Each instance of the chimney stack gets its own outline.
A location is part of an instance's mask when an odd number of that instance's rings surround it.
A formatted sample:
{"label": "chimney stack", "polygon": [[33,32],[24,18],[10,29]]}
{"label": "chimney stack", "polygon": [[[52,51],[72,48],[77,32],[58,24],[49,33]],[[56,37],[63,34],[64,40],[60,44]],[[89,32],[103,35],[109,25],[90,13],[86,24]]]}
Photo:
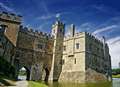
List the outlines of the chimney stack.
{"label": "chimney stack", "polygon": [[73,38],[74,37],[75,31],[75,25],[73,24],[71,24],[70,30],[70,34]]}

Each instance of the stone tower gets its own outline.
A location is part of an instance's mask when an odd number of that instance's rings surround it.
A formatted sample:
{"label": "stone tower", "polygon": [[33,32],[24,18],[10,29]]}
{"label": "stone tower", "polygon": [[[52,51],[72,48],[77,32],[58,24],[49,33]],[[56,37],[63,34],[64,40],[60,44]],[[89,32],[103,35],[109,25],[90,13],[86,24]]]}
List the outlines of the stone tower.
{"label": "stone tower", "polygon": [[55,24],[52,25],[52,34],[54,38],[53,53],[52,65],[50,74],[49,79],[49,80],[54,81],[58,81],[59,79],[60,74],[62,69],[62,58],[63,44],[64,32],[64,28],[65,26],[61,21],[57,20]]}
{"label": "stone tower", "polygon": [[20,24],[21,24],[21,17],[22,16],[11,13],[4,12],[0,12],[0,25],[5,25],[6,26],[5,31],[5,36],[11,41],[14,46],[16,46],[17,38],[18,33]]}

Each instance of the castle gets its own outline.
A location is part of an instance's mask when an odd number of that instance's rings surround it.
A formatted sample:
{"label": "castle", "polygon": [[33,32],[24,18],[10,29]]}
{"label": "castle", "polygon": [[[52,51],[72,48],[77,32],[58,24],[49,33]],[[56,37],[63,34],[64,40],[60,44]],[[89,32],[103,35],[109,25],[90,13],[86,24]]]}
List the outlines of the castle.
{"label": "castle", "polygon": [[[85,32],[75,33],[75,25],[72,24],[70,29],[70,36],[66,37],[65,36],[65,24],[58,20],[52,26],[52,33],[50,34],[45,33],[33,30],[22,26],[21,23],[22,16],[5,12],[1,12],[0,15],[0,55],[4,57],[12,65],[16,67],[15,73],[15,77],[17,77],[19,69],[20,70],[23,66],[27,71],[27,80],[39,80],[52,81],[56,81],[63,82],[61,81],[72,82],[79,82],[77,83],[86,82],[98,81],[109,80],[109,81],[112,79],[111,74],[111,58],[109,54],[109,50],[108,46],[105,42],[105,40],[101,41],[99,40],[89,33]],[[6,45],[5,43],[6,40]]]}

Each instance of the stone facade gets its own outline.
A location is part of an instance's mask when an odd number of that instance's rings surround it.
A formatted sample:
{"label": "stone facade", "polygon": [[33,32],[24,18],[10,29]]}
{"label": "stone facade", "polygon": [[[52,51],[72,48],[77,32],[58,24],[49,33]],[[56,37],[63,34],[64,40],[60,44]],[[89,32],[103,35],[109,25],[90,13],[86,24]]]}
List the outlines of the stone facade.
{"label": "stone facade", "polygon": [[62,59],[63,63],[62,68],[62,72],[60,76],[60,80],[59,78],[60,81],[64,81],[65,78],[65,81],[70,81],[83,82],[85,78],[85,33],[83,32],[78,34],[77,34],[73,36],[67,37],[69,38],[64,38],[63,47],[63,59],[62,57],[63,61]]}
{"label": "stone facade", "polygon": [[[26,27],[21,26],[21,16],[9,13],[4,12],[0,14],[0,24],[5,26],[4,31],[1,35],[2,37],[6,37],[8,43],[8,39],[11,44],[10,45],[4,44],[7,47],[5,48],[9,50],[12,48],[8,47],[12,44],[14,47],[13,46],[12,50],[15,49],[13,57],[15,59],[13,59],[14,61],[12,62],[13,64],[16,68],[16,79],[18,74],[18,73],[21,68],[24,67],[27,71],[27,80],[48,80],[48,76],[51,68],[52,56],[53,40],[50,34],[45,33],[36,31],[33,31],[33,30]],[[8,61],[10,62],[12,60],[10,60],[8,51],[5,52]],[[0,53],[2,54],[2,50],[3,51],[6,49],[1,49]],[[3,39],[1,40],[4,42],[6,42]],[[45,78],[42,78],[43,77]]]}
{"label": "stone facade", "polygon": [[19,30],[19,26],[21,22],[21,16],[14,14],[5,12],[1,12],[0,15],[0,24],[5,25],[7,26],[5,32],[4,32],[6,37],[12,42],[15,47],[16,45],[17,39],[17,35]]}
{"label": "stone facade", "polygon": [[[92,35],[88,33],[84,32],[80,32],[82,33],[77,33],[67,37],[68,38],[64,38],[63,47],[63,55],[62,62],[63,60],[62,71],[59,80],[59,81],[76,82],[91,82],[103,80],[112,80],[111,73],[111,58],[110,58],[108,45],[103,41],[103,42],[97,39]],[[71,33],[73,33],[72,31]]]}
{"label": "stone facade", "polygon": [[53,48],[52,65],[51,72],[49,78],[49,80],[58,81],[58,79],[59,79],[62,68],[62,61],[61,63],[62,58],[63,54],[62,56],[63,47],[63,43],[64,33],[64,29],[65,25],[61,22],[60,21],[56,21],[56,22],[52,27],[52,35],[54,38],[53,37],[54,42],[53,45],[54,43]]}
{"label": "stone facade", "polygon": [[36,32],[38,31],[33,32],[32,30],[25,27],[22,27],[21,25],[18,35],[16,51],[16,56],[15,58],[17,63],[16,64],[16,65],[19,64],[18,70],[22,67],[26,67],[29,71],[30,75],[28,79],[33,80],[41,80],[42,78],[43,73],[45,69],[48,69],[49,72],[51,68],[52,53],[51,48],[53,43],[52,41],[52,37],[50,35],[44,34],[41,32]]}
{"label": "stone facade", "polygon": [[4,34],[13,45],[15,50],[13,53],[14,53],[13,57],[14,61],[13,63],[16,68],[16,77],[18,72],[22,67],[26,68],[27,72],[27,79],[30,80],[60,81],[73,82],[80,82],[78,83],[84,82],[106,80],[111,80],[111,60],[110,58],[108,45],[105,43],[105,39],[104,42],[100,41],[90,34],[85,32],[75,33],[75,25],[72,24],[70,30],[70,35],[66,37],[64,36],[65,26],[60,20],[57,20],[52,26],[52,33],[50,34],[42,33],[44,32],[34,31],[26,27],[21,26],[21,16],[16,15],[3,12],[0,16],[0,22],[1,24],[6,26]]}

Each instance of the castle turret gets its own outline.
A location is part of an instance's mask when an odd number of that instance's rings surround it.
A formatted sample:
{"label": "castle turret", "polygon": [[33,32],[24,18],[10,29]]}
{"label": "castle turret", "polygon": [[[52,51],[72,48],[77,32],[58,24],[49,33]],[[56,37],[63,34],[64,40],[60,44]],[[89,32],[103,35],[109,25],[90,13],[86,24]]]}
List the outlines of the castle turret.
{"label": "castle turret", "polygon": [[52,34],[54,38],[53,54],[52,65],[51,71],[50,75],[49,80],[52,80],[57,81],[59,78],[62,68],[62,58],[63,44],[64,33],[64,29],[65,25],[59,20],[57,20],[55,24],[52,25]]}

